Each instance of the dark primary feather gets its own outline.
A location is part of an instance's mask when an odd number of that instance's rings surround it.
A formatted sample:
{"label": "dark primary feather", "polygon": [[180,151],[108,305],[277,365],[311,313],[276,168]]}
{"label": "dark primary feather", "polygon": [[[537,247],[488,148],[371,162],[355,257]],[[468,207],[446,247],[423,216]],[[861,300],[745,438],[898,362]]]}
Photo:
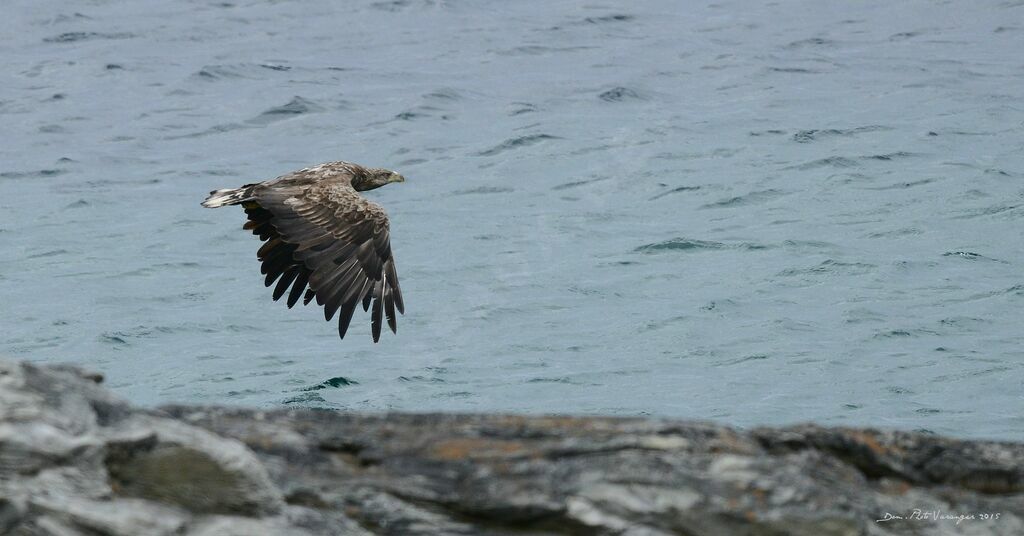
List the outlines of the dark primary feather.
{"label": "dark primary feather", "polygon": [[293,265],[287,269],[279,280],[273,292],[273,299],[276,301],[280,299],[288,289],[296,278],[299,272],[299,267]]}
{"label": "dark primary feather", "polygon": [[382,288],[382,284],[379,280],[375,285],[374,290],[374,299],[371,313],[372,317],[371,322],[371,328],[374,341],[379,340],[382,322],[382,308],[381,303],[382,301],[380,297],[383,293]]}
{"label": "dark primary feather", "polygon": [[306,286],[307,282],[308,282],[309,270],[303,266],[299,268],[299,272],[293,285],[288,297],[287,304],[288,308],[292,308],[298,300]]}
{"label": "dark primary feather", "polygon": [[272,294],[275,301],[288,294],[287,305],[292,308],[304,291],[303,303],[307,304],[314,299],[323,307],[327,321],[337,314],[339,336],[344,338],[356,308],[361,303],[364,310],[371,309],[371,334],[375,342],[379,340],[384,318],[392,331],[397,332],[396,310],[404,314],[404,306],[390,245],[388,217],[382,208],[359,195],[342,175],[336,180],[301,176],[303,172],[317,171],[311,169],[252,187],[243,205],[250,220],[243,226],[265,241],[257,253],[267,287],[277,282]]}

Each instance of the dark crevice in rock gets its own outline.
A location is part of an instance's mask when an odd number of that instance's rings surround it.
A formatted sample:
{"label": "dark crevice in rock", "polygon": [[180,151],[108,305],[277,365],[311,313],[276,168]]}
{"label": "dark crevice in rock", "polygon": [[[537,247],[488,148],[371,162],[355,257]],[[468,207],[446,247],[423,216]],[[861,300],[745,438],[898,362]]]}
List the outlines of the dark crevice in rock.
{"label": "dark crevice in rock", "polygon": [[304,506],[310,508],[321,509],[325,509],[330,507],[329,503],[325,501],[323,497],[315,491],[309,489],[301,488],[292,491],[284,497],[285,501],[291,505]]}
{"label": "dark crevice in rock", "polygon": [[0,497],[0,534],[7,534],[16,526],[20,524],[24,515],[20,508],[7,498]]}
{"label": "dark crevice in rock", "polygon": [[816,429],[813,434],[780,433],[775,431],[755,431],[755,437],[768,452],[776,453],[810,450],[828,453],[857,470],[870,482],[885,478],[894,478],[911,484],[933,486],[950,485],[986,494],[998,495],[1024,492],[1024,466],[984,464],[977,461],[978,453],[959,453],[957,446],[968,442],[895,432],[881,434],[873,430]]}
{"label": "dark crevice in rock", "polygon": [[455,501],[433,501],[392,490],[390,494],[408,504],[449,518],[456,522],[473,526],[483,533],[512,534],[533,534],[586,535],[595,534],[594,528],[579,522],[567,516],[565,509],[535,508],[507,505],[485,507],[467,508],[467,503]]}
{"label": "dark crevice in rock", "polygon": [[859,440],[845,436],[837,436],[824,438],[803,436],[799,437],[785,436],[778,438],[759,434],[757,438],[763,448],[772,453],[805,451],[807,450],[827,452],[844,463],[854,468],[868,480],[873,481],[883,478],[894,478],[917,483],[920,479],[893,465],[891,461],[882,457],[879,452],[882,448],[872,439],[863,440],[870,436],[862,435]]}

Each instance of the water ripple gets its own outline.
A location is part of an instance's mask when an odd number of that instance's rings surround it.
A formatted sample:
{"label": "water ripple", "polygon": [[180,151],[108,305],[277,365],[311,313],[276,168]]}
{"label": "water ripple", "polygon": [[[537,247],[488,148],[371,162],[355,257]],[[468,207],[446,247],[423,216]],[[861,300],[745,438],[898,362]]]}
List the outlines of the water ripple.
{"label": "water ripple", "polygon": [[803,130],[799,131],[793,135],[792,139],[799,143],[809,143],[835,137],[852,137],[864,133],[892,130],[893,128],[879,125],[867,125],[869,126],[858,127],[847,129],[817,129]]}
{"label": "water ripple", "polygon": [[44,38],[43,41],[50,43],[70,43],[91,40],[112,40],[129,39],[135,37],[135,34],[121,32],[115,33],[89,32],[67,32],[52,37]]}
{"label": "water ripple", "polygon": [[608,102],[619,102],[631,100],[640,100],[641,98],[640,94],[635,90],[624,87],[616,87],[602,92],[597,96],[602,100]]}
{"label": "water ripple", "polygon": [[634,252],[643,253],[655,253],[663,251],[688,251],[711,250],[733,249],[744,250],[759,250],[768,249],[768,246],[754,243],[745,242],[733,243],[729,244],[721,242],[699,240],[684,238],[675,238],[669,240],[640,246],[634,249]]}
{"label": "water ripple", "polygon": [[708,209],[731,208],[760,204],[787,194],[779,190],[771,189],[767,190],[754,191],[743,195],[720,200],[715,202],[703,205],[700,208]]}
{"label": "water ripple", "polygon": [[476,153],[477,156],[493,156],[504,152],[534,145],[545,141],[561,139],[559,137],[546,134],[533,134],[509,139],[496,146],[486,150]]}

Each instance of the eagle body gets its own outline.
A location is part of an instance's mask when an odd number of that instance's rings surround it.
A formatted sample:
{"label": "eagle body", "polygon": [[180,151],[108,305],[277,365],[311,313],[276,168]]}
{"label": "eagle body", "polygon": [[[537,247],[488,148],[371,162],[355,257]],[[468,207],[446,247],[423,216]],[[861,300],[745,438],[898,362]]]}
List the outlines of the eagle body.
{"label": "eagle body", "polygon": [[278,300],[287,294],[287,304],[290,309],[302,297],[304,305],[315,299],[324,309],[325,319],[330,321],[337,312],[339,337],[344,338],[357,304],[371,311],[371,332],[374,342],[378,342],[384,318],[393,332],[397,332],[396,312],[404,314],[404,306],[390,243],[389,217],[381,206],[364,198],[359,192],[376,188],[392,182],[404,182],[404,177],[390,170],[364,167],[350,162],[338,161],[307,168],[260,183],[248,184],[238,188],[212,191],[202,205],[209,208],[241,204],[249,218],[242,229],[250,230],[264,242],[257,253],[267,288],[274,284],[273,299]]}

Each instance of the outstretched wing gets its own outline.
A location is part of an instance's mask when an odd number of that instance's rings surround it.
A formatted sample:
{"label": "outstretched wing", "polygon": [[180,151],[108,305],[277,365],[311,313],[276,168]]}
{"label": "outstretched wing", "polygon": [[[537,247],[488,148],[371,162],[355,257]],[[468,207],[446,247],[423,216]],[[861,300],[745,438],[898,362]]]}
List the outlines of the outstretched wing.
{"label": "outstretched wing", "polygon": [[250,220],[244,226],[265,241],[258,254],[267,287],[277,282],[272,296],[276,301],[288,293],[287,305],[292,308],[304,291],[304,305],[314,299],[324,307],[325,318],[329,321],[340,311],[338,322],[339,336],[344,338],[356,307],[360,302],[367,311],[372,304],[371,329],[374,342],[378,342],[384,317],[393,333],[397,331],[396,312],[404,313],[404,306],[389,239],[389,220],[382,207],[364,198],[348,185],[334,181],[323,181],[313,184],[257,188],[251,200],[242,204]]}

